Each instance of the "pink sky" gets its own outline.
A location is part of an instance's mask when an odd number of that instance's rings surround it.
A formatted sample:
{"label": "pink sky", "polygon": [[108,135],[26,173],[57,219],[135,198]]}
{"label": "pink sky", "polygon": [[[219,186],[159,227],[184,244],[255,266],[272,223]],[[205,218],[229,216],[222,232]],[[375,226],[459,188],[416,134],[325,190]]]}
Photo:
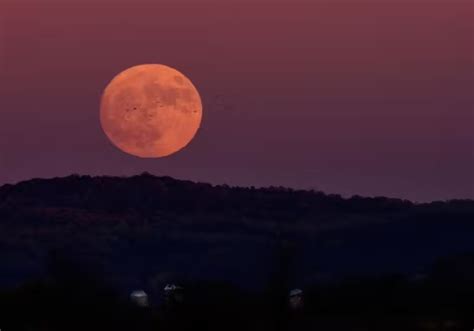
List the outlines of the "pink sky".
{"label": "pink sky", "polygon": [[[474,6],[471,1],[444,0],[380,1],[339,0],[327,1],[264,0],[246,1],[229,0],[201,1],[88,0],[46,1],[9,0],[1,5],[0,18],[0,183],[14,182],[35,177],[63,176],[71,173],[129,175],[147,171],[151,173],[220,184],[265,186],[274,185],[319,189],[330,193],[392,196],[424,201],[437,199],[474,198]],[[204,101],[204,118],[201,130],[188,148],[170,158],[145,160],[123,154],[110,143],[101,130],[98,118],[99,97],[106,84],[119,71],[139,63],[163,63],[183,71],[198,88]]]}

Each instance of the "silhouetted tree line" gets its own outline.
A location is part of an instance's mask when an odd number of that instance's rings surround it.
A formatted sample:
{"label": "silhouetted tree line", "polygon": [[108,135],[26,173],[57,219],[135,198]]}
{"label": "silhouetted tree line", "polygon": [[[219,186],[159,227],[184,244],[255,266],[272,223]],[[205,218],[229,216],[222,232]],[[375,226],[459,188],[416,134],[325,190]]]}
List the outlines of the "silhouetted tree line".
{"label": "silhouetted tree line", "polygon": [[139,176],[127,177],[97,177],[73,175],[68,177],[48,179],[34,179],[13,185],[0,186],[0,216],[3,223],[32,223],[47,220],[56,222],[67,221],[72,211],[78,219],[81,215],[84,221],[93,221],[89,216],[94,213],[111,216],[101,218],[102,222],[113,219],[113,215],[134,215],[143,222],[150,221],[160,221],[160,215],[191,215],[194,219],[200,216],[224,215],[231,220],[246,218],[287,222],[307,221],[314,222],[329,216],[359,215],[384,218],[391,217],[446,219],[450,217],[465,218],[474,216],[474,202],[470,200],[457,200],[424,204],[414,204],[406,200],[378,197],[369,198],[357,196],[345,199],[340,196],[316,191],[297,190],[281,187],[258,188],[250,187],[230,187],[226,185],[215,186],[205,183],[177,180],[170,177],[158,177],[145,173]]}
{"label": "silhouetted tree line", "polygon": [[[212,212],[237,210],[240,214],[244,210],[249,216],[263,216],[270,214],[279,217],[286,211],[290,211],[292,219],[309,215],[333,212],[341,213],[348,212],[373,213],[411,209],[413,205],[410,201],[382,197],[366,198],[355,196],[349,199],[345,199],[338,195],[327,195],[321,192],[313,191],[297,190],[281,187],[256,188],[232,187],[225,185],[214,186],[210,184],[176,180],[170,177],[156,177],[145,173],[141,175],[126,178],[116,177],[95,177],[74,175],[62,178],[46,179],[35,179],[12,185],[5,185],[0,188],[0,207],[4,212],[9,208],[27,207],[26,208],[51,206],[120,212],[131,210],[147,212],[154,210],[178,210],[182,212]],[[472,212],[474,208],[473,203],[467,203],[468,209]]]}

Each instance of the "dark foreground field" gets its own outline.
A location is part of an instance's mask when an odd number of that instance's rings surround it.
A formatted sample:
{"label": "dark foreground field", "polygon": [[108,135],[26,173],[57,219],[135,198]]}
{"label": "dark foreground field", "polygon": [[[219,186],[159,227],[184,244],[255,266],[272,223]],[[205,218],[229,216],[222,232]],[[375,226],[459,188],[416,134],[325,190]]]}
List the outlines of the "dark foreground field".
{"label": "dark foreground field", "polygon": [[287,304],[286,291],[273,288],[259,293],[245,291],[226,284],[211,282],[186,284],[185,300],[178,304],[164,302],[143,308],[135,306],[125,298],[95,283],[82,280],[51,280],[47,283],[33,283],[17,289],[0,293],[2,330],[52,330],[216,330],[375,330],[472,330],[474,290],[458,286],[445,286],[430,281],[416,285],[408,283],[400,278],[346,282],[338,285],[315,287],[306,290],[304,307],[293,311]]}
{"label": "dark foreground field", "polygon": [[[17,330],[341,330],[472,330],[474,306],[474,201],[463,200],[417,204],[404,200],[384,198],[343,197],[312,191],[299,191],[278,187],[260,189],[217,186],[143,174],[129,178],[74,176],[44,180],[38,179],[0,187],[0,327],[2,331]],[[165,302],[163,290],[166,283],[180,283],[185,289],[185,301],[171,306]],[[143,289],[149,294],[150,306],[141,309],[130,304],[128,295],[134,289]],[[288,309],[288,292],[294,288],[304,289],[304,306],[298,310]]]}

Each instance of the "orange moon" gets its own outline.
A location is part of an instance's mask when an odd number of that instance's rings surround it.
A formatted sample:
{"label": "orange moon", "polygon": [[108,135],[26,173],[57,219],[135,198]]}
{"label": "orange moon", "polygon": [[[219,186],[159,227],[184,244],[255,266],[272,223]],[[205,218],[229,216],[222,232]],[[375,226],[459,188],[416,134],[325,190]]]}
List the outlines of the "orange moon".
{"label": "orange moon", "polygon": [[193,138],[199,129],[202,117],[202,103],[198,91],[189,79],[177,70],[167,66],[158,64],[145,64],[132,67],[115,76],[105,89],[101,98],[100,113],[101,125],[106,135],[114,145],[124,152],[141,158],[157,158],[170,155],[184,148]]}

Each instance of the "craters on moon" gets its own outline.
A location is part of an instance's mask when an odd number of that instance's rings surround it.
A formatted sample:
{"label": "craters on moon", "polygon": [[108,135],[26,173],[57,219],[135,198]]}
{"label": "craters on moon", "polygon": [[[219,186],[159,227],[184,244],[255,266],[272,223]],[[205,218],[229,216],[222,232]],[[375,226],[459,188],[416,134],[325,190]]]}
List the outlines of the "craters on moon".
{"label": "craters on moon", "polygon": [[199,128],[202,117],[202,103],[198,92],[189,79],[175,69],[166,66],[149,64],[151,65],[141,65],[130,68],[117,75],[108,85],[102,94],[100,117],[103,130],[112,143],[124,152],[140,157],[146,158],[167,156],[181,150],[193,139]]}

